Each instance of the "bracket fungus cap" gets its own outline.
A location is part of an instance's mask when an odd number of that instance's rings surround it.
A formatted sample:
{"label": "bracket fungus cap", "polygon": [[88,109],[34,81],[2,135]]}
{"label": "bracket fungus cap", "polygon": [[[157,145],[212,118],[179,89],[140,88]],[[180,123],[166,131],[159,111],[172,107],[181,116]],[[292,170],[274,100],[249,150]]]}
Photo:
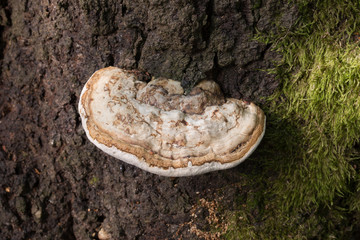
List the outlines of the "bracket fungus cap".
{"label": "bracket fungus cap", "polygon": [[199,83],[188,95],[184,95],[184,91],[178,81],[161,78],[154,78],[148,83],[141,80],[141,74],[137,71],[124,70],[116,67],[108,67],[97,71],[89,78],[80,95],[79,110],[83,127],[89,140],[102,150],[110,155],[123,161],[155,174],[174,177],[198,175],[207,172],[231,168],[245,160],[256,148],[264,135],[266,118],[262,110],[254,104],[231,98],[224,98],[219,87],[215,82],[205,80]]}

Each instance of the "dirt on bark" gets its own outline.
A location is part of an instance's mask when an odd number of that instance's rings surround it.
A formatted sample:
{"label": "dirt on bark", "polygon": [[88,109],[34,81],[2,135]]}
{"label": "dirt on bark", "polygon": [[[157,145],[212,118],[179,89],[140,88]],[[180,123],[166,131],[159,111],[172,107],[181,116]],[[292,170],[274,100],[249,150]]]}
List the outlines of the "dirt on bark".
{"label": "dirt on bark", "polygon": [[87,140],[77,112],[77,105],[80,92],[84,84],[94,71],[110,65],[129,69],[140,69],[154,76],[166,77],[181,81],[182,85],[189,90],[200,79],[209,78],[218,82],[227,97],[243,98],[261,105],[264,97],[269,96],[277,87],[278,83],[273,76],[261,70],[269,67],[279,56],[270,50],[270,46],[252,40],[257,31],[271,31],[277,22],[287,26],[296,17],[296,8],[286,4],[287,1],[221,0],[188,1],[184,0],[110,0],[106,1],[90,0],[42,0],[38,1],[4,0],[0,2],[0,216],[0,239],[121,239],[211,239],[219,236],[205,234],[211,230],[209,216],[216,218],[213,203],[221,201],[222,208],[232,209],[236,196],[242,193],[241,179],[244,172],[257,165],[251,159],[234,169],[186,178],[166,178],[148,173],[106,155]]}

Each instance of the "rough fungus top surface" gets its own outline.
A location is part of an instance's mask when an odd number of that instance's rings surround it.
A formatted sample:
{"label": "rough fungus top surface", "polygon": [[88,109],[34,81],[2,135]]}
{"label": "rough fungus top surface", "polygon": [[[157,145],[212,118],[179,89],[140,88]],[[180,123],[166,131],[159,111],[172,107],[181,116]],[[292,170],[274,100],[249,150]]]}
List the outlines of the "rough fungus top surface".
{"label": "rough fungus top surface", "polygon": [[95,72],[86,84],[81,94],[79,109],[83,125],[89,139],[98,147],[107,153],[126,162],[153,173],[168,176],[186,176],[195,175],[236,166],[248,157],[254,150],[261,140],[265,130],[265,117],[263,111],[254,104],[231,98],[225,99],[216,83],[211,81],[202,81],[187,95],[183,95],[184,91],[179,82],[161,78],[154,78],[148,83],[140,80],[136,72],[113,67],[108,67]]}

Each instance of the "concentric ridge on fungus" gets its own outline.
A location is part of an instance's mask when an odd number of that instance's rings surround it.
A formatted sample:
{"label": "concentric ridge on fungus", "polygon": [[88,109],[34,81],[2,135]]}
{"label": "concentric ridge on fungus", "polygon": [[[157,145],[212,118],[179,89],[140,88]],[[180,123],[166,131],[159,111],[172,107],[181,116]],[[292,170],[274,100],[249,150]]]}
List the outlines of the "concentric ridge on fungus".
{"label": "concentric ridge on fungus", "polygon": [[80,96],[79,109],[83,126],[90,141],[102,150],[114,157],[153,173],[166,176],[189,176],[234,167],[246,159],[255,149],[263,137],[265,130],[265,116],[262,110],[254,104],[231,98],[225,99],[216,83],[212,81],[202,81],[186,97],[179,82],[172,80],[160,78],[154,78],[148,83],[141,81],[138,72],[125,70],[113,67],[109,67],[97,71],[93,74],[84,87]]}

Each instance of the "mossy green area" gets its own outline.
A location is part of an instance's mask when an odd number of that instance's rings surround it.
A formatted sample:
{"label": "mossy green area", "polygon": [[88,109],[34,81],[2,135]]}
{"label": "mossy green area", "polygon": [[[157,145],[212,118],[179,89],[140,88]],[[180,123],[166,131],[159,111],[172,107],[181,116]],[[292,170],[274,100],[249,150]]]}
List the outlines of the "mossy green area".
{"label": "mossy green area", "polygon": [[224,215],[229,224],[227,231],[223,238],[228,239],[360,239],[360,143],[360,0],[325,0],[321,1],[309,0],[298,0],[291,3],[298,6],[299,16],[290,28],[277,27],[277,32],[259,33],[256,39],[272,45],[273,49],[281,54],[282,58],[271,71],[279,78],[280,88],[269,100],[264,110],[267,116],[267,131],[262,143],[250,161],[257,166],[245,176],[247,192],[246,197],[240,196],[235,211],[222,210]]}

